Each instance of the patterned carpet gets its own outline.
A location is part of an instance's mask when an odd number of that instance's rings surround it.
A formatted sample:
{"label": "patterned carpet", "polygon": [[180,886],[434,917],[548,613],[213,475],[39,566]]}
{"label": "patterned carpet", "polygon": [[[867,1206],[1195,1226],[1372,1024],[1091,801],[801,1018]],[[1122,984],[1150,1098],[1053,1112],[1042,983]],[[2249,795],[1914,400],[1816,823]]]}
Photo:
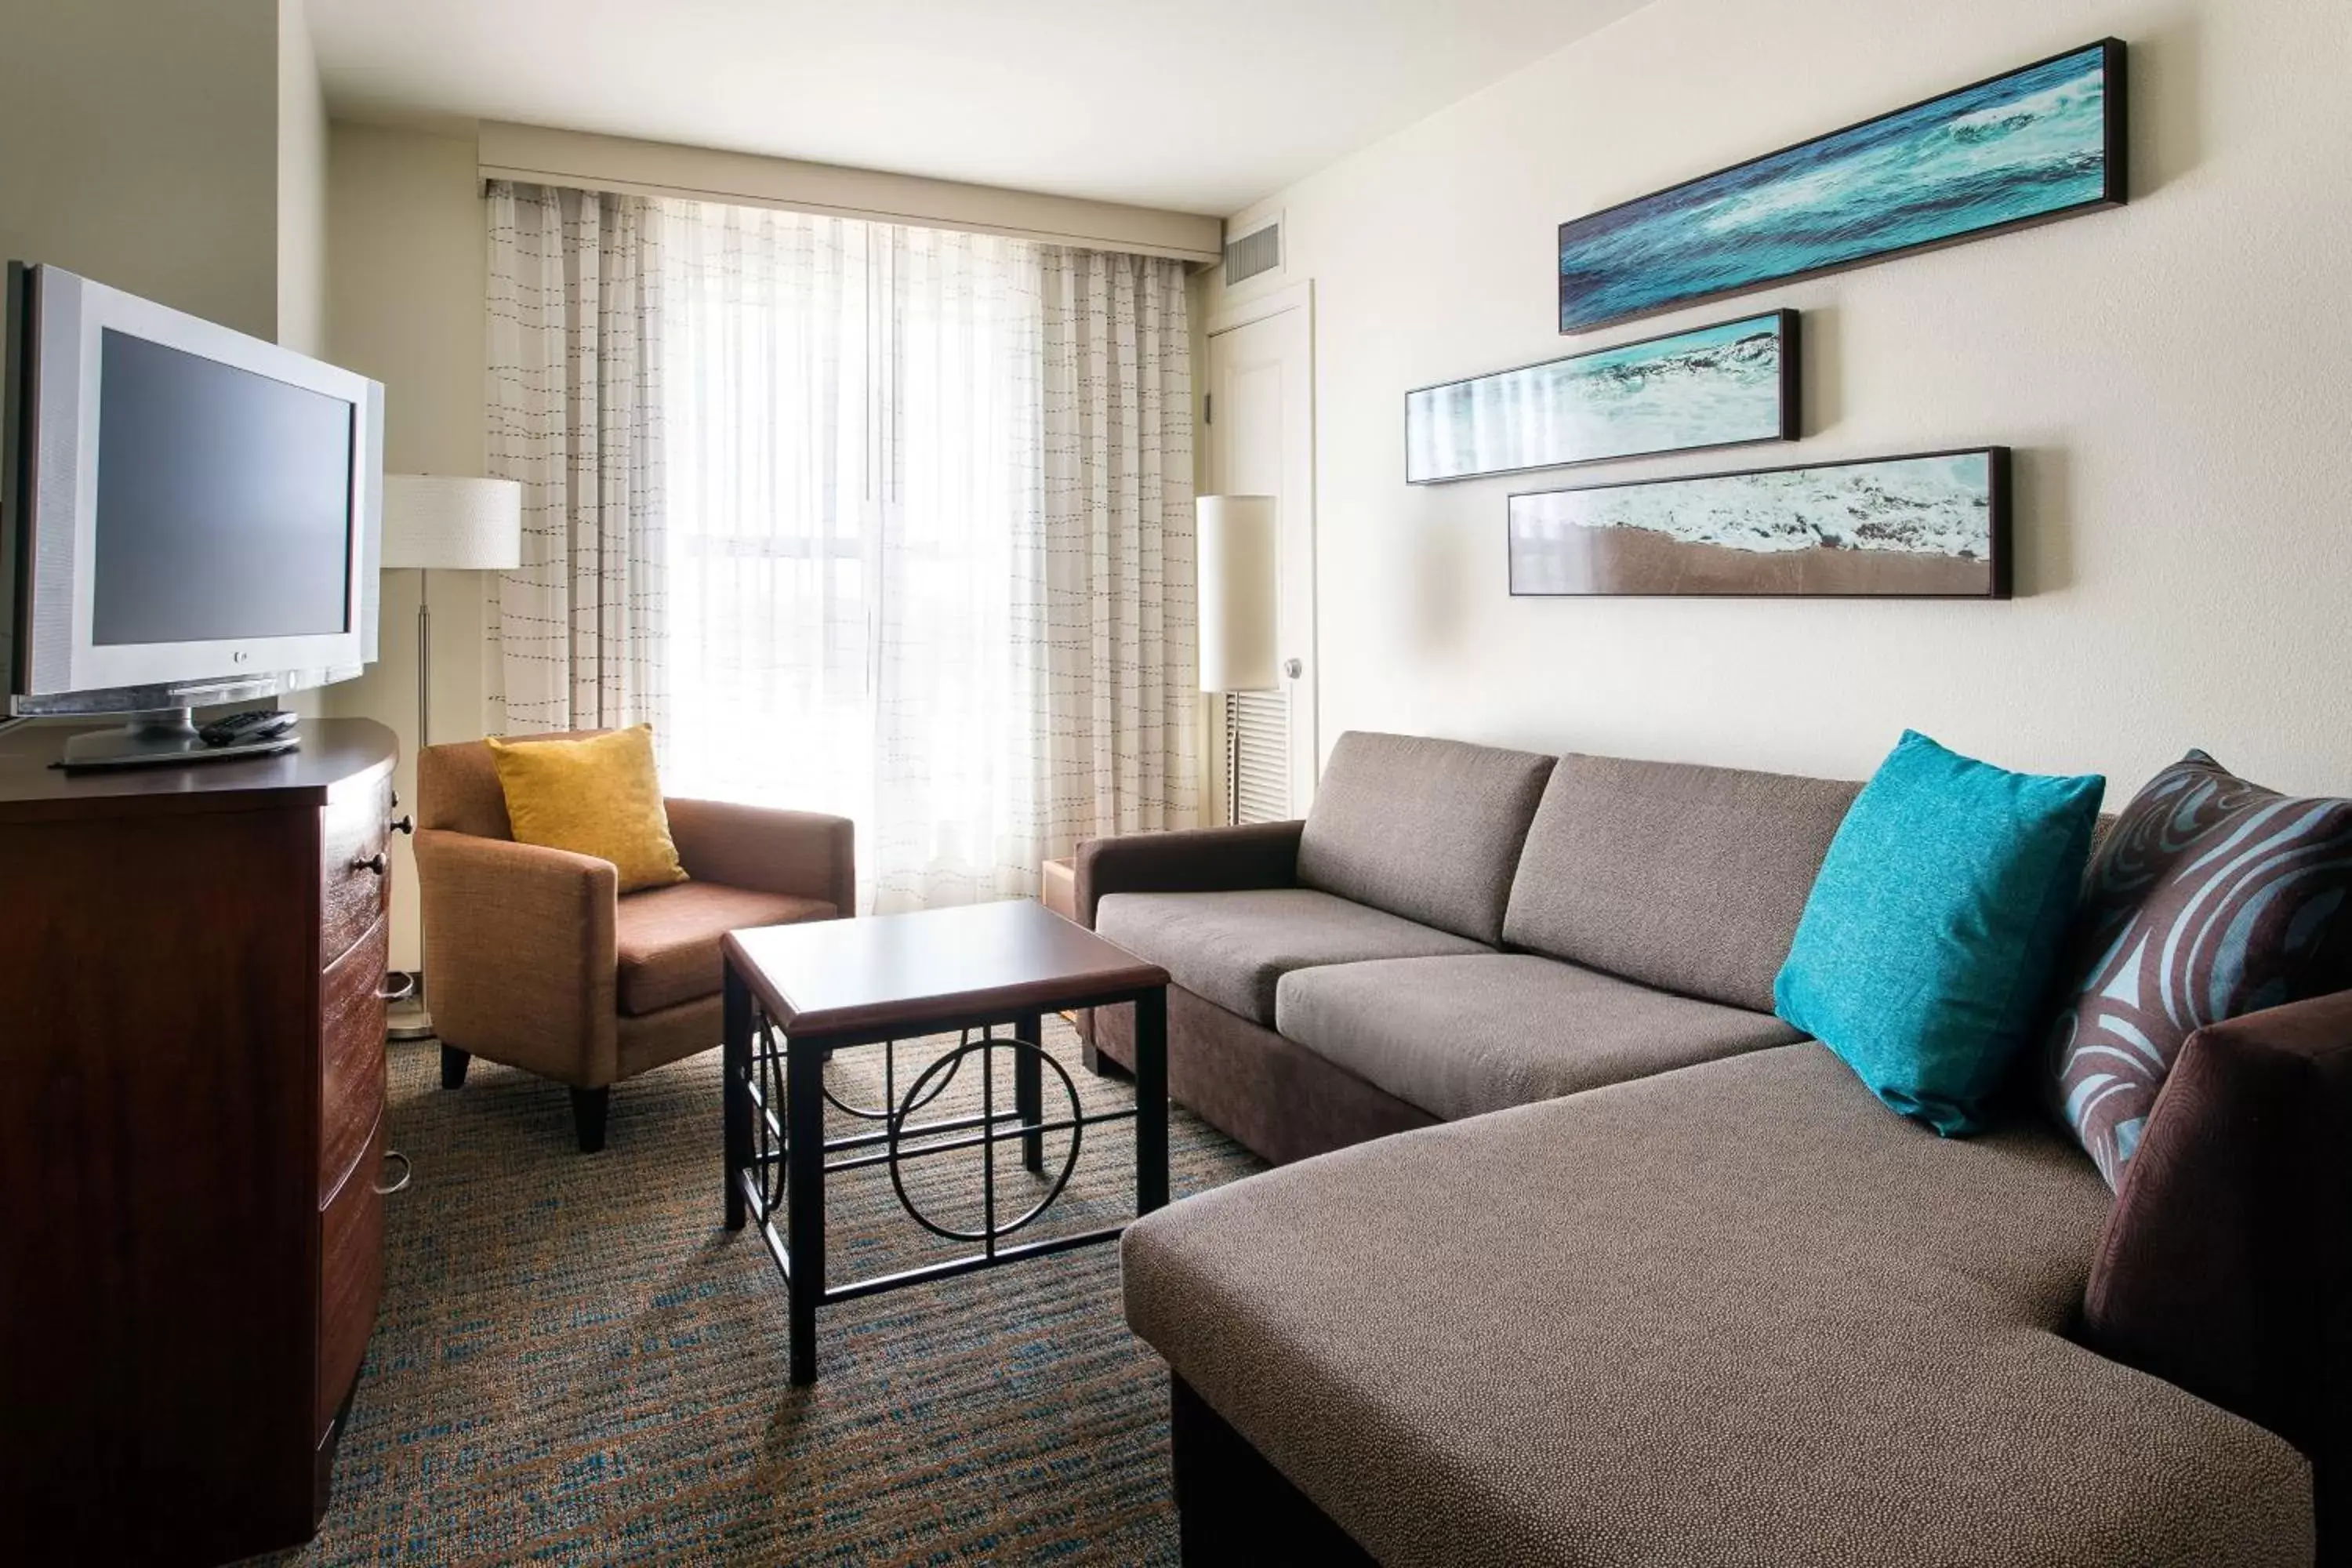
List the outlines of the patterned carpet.
{"label": "patterned carpet", "polygon": [[[415,1159],[414,1184],[387,1203],[387,1287],[321,1532],[307,1549],[268,1561],[289,1564],[544,1563],[935,1563],[963,1561],[1143,1563],[1175,1560],[1162,1368],[1120,1319],[1116,1247],[1094,1247],[820,1310],[820,1382],[809,1391],[787,1384],[783,1285],[755,1236],[720,1226],[718,1052],[617,1087],[607,1151],[579,1156],[562,1089],[479,1061],[463,1091],[439,1090],[432,1043],[391,1047],[390,1141]],[[827,1194],[835,1281],[963,1251],[916,1229],[879,1169],[835,1178]],[[1129,1212],[1133,1143],[1125,1124],[1087,1135],[1077,1177],[1035,1233],[1087,1227]],[[1171,1134],[1172,1190],[1178,1198],[1257,1169],[1248,1153],[1179,1110]],[[910,1190],[949,1223],[971,1226],[978,1209],[946,1197],[978,1188],[976,1156],[941,1156]],[[1093,1110],[1126,1101],[1128,1085],[1086,1074],[1068,1027],[1053,1018],[1048,1040]],[[834,1092],[855,1105],[878,1098],[879,1047],[835,1060]],[[1035,1192],[1007,1145],[997,1166],[1006,1203]],[[976,1068],[962,1073],[935,1110],[977,1102]],[[898,1087],[936,1051],[900,1046]],[[1046,1074],[1047,1117],[1065,1108],[1055,1077]]]}

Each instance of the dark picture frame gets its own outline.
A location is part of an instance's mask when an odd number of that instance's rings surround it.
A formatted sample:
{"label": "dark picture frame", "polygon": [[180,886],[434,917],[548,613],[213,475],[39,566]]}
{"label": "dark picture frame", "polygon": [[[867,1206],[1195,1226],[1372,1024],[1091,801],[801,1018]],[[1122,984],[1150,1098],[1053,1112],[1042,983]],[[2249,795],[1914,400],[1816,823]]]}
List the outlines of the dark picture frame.
{"label": "dark picture frame", "polygon": [[[1800,312],[1783,307],[1414,389],[1405,393],[1405,471],[1408,484],[1434,485],[1678,452],[1721,449],[1801,438],[1801,342]],[[1498,397],[1509,395],[1514,382],[1530,396],[1538,395],[1540,373],[1559,372],[1549,384],[1555,393],[1570,395],[1597,378],[1580,378],[1569,368],[1595,362],[1597,374],[1617,373],[1581,412],[1593,428],[1580,456],[1552,455],[1577,448],[1572,433],[1559,426],[1580,411],[1555,408],[1552,429],[1517,431],[1517,451],[1496,454],[1491,465],[1445,469],[1444,422],[1450,416],[1445,394],[1493,386]],[[1750,374],[1737,348],[1769,332],[1774,362],[1762,375]],[[1711,415],[1727,434],[1717,439],[1690,438]],[[1760,410],[1758,391],[1767,391],[1775,407]],[[1607,440],[1611,423],[1622,439]],[[1726,402],[1748,405],[1733,411],[1723,408]],[[1676,402],[1688,405],[1676,417]]]}
{"label": "dark picture frame", "polygon": [[[1511,494],[1507,508],[1507,566],[1513,597],[1841,597],[2007,600],[2011,595],[2011,448],[1989,446],[1547,489]],[[1851,533],[1897,532],[1935,517],[1934,484],[1887,500],[1883,525],[1870,516],[1868,478],[1882,480],[1878,497],[1889,498],[1885,480],[1935,478],[1926,465],[1957,466],[1961,458],[1982,461],[1981,502],[1969,497],[1943,504],[1984,507],[1984,553],[1981,557],[1834,542],[1799,548],[1744,549],[1712,539],[1673,538],[1672,531],[1709,532],[1708,504],[1755,491],[1741,522],[1787,538],[1813,527],[1803,509],[1811,506]],[[1555,498],[1641,491],[1667,528],[1629,518],[1623,506],[1616,522],[1591,523],[1538,517]],[[1845,478],[1850,494],[1832,494],[1833,482],[1776,481],[1786,476],[1846,475],[1852,470],[1881,470]],[[1534,585],[1527,581],[1548,574],[1557,583],[1583,577],[1590,586]],[[1914,466],[1915,474],[1895,475],[1897,466]]]}
{"label": "dark picture frame", "polygon": [[[1580,333],[1783,283],[1823,276],[2126,205],[2128,198],[2126,45],[2109,37],[1995,75],[1561,224],[1557,234],[1559,329],[1563,334]],[[1752,239],[1670,245],[1684,219],[1779,186],[1782,201],[1752,203],[1753,210],[1789,214],[1770,220],[1792,227],[1803,217],[1824,216],[1833,201],[1794,177],[1906,137],[1920,144],[1942,132],[1941,159],[1953,168],[1913,175],[1912,195],[1944,188],[1983,191],[1982,169],[1962,169],[1952,144],[1973,138],[1992,148],[2006,135],[2082,111],[2082,100],[2042,93],[2042,83],[2067,63],[2095,55],[2098,58],[2098,188],[2089,195],[2046,206],[2032,205],[2037,185],[2077,187],[2063,157],[2025,164],[2013,176],[2012,216],[1990,197],[1972,198],[1975,208],[1995,216],[1955,228],[1941,228],[1932,215],[1913,221],[1864,208],[1843,214],[1824,230],[1841,235],[1874,218],[1891,225],[1885,244],[1845,238],[1818,241],[1822,261],[1743,270],[1722,260],[1741,248],[1803,248],[1769,232]],[[1997,88],[2023,93],[2000,115]]]}

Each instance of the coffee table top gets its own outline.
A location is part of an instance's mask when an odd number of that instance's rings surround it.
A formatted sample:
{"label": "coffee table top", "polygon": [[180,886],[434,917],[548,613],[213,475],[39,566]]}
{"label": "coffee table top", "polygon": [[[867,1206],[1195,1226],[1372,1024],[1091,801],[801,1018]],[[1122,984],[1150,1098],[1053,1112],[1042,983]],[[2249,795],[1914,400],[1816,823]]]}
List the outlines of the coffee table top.
{"label": "coffee table top", "polygon": [[1167,984],[1168,973],[1027,899],[909,913],[742,930],[726,934],[723,951],[779,1026],[793,1035],[909,1027],[997,1009],[1006,1013],[1074,1005],[1087,997]]}

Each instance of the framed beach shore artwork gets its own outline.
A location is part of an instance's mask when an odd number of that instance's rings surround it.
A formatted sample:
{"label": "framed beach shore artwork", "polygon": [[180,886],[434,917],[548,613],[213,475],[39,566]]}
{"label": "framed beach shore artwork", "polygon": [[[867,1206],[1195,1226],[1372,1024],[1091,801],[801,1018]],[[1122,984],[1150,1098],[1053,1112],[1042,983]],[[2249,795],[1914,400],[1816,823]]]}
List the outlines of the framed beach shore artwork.
{"label": "framed beach shore artwork", "polygon": [[1406,480],[1424,484],[1653,454],[1797,438],[1800,433],[1798,312],[1781,310],[1406,393]]}
{"label": "framed beach shore artwork", "polygon": [[1868,596],[2007,598],[2010,594],[2009,449],[1990,447],[1546,490],[1508,498],[1509,589],[1514,595]]}
{"label": "framed beach shore artwork", "polygon": [[2125,45],[2108,38],[1559,226],[1559,330],[1578,333],[1679,307],[2125,204],[2126,198]]}

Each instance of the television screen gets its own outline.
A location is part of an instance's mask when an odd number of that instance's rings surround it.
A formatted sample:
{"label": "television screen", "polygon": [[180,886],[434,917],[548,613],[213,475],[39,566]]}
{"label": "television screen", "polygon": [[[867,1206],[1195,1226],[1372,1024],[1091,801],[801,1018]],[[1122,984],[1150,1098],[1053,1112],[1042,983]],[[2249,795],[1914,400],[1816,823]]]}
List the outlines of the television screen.
{"label": "television screen", "polygon": [[348,630],[353,410],[352,403],[109,328],[102,332],[93,564],[93,642],[100,645],[157,644],[339,633]]}

